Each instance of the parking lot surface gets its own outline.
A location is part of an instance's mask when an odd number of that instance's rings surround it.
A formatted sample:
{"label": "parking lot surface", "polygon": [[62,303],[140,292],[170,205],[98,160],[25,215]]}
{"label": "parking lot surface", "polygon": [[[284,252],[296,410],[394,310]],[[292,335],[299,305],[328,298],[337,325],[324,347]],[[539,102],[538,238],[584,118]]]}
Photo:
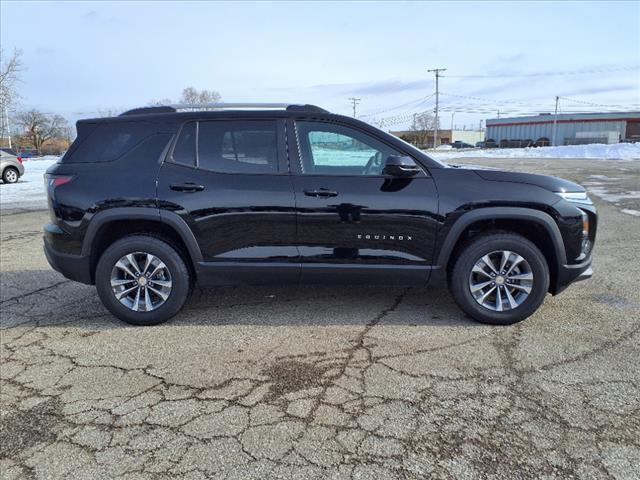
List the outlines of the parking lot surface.
{"label": "parking lot surface", "polygon": [[185,310],[167,324],[152,327],[133,327],[116,320],[101,306],[94,288],[68,281],[48,267],[42,251],[41,228],[48,218],[47,212],[4,212],[1,221],[1,389],[0,470],[2,478],[126,478],[135,479],[268,478],[333,479],[440,478],[640,478],[640,216],[640,161],[468,159],[463,162],[563,176],[590,187],[601,214],[592,280],[573,285],[561,295],[548,298],[539,311],[521,324],[504,328],[475,323],[459,311],[445,289],[374,287],[245,287],[195,291]]}

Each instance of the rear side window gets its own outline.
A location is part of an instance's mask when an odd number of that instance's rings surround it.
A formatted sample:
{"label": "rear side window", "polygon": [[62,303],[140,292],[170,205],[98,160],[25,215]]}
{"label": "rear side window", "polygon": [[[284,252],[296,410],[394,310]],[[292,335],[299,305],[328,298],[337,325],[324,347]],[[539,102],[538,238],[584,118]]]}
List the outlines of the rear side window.
{"label": "rear side window", "polygon": [[176,163],[189,166],[195,166],[196,162],[196,146],[197,122],[191,122],[184,125],[176,142],[172,156],[172,160]]}
{"label": "rear side window", "polygon": [[73,149],[73,154],[63,156],[62,163],[84,163],[105,162],[115,160],[153,133],[149,125],[143,122],[118,122],[114,123],[99,124],[91,132],[86,139],[78,138],[76,141],[80,142],[77,148]]}
{"label": "rear side window", "polygon": [[198,136],[198,167],[205,169],[223,173],[277,173],[277,126],[275,121],[203,121],[199,123]]}

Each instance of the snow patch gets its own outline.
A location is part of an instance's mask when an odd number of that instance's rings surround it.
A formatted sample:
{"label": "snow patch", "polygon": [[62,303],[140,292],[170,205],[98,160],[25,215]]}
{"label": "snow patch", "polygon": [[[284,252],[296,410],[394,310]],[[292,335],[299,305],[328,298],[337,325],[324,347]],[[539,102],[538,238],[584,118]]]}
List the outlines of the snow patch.
{"label": "snow patch", "polygon": [[495,149],[476,149],[461,151],[451,151],[431,150],[425,151],[428,155],[438,160],[469,157],[474,158],[546,158],[597,159],[636,160],[640,159],[640,143],[620,143],[616,144],[599,144],[573,145],[549,147],[538,147]]}
{"label": "snow patch", "polygon": [[621,178],[617,177],[609,177],[605,175],[595,174],[597,175],[589,175],[589,178],[597,179],[603,181],[618,181],[622,180]]}
{"label": "snow patch", "polygon": [[16,184],[6,184],[2,183],[0,186],[0,209],[23,209],[28,210],[47,209],[47,203],[44,179],[44,174],[49,167],[58,161],[59,157],[55,156],[47,156],[40,158],[25,159],[23,164],[25,169],[25,173]]}
{"label": "snow patch", "polygon": [[628,214],[634,216],[640,217],[640,211],[626,208],[621,210],[623,213]]}
{"label": "snow patch", "polygon": [[588,187],[589,192],[594,194],[604,200],[609,202],[616,203],[622,200],[640,198],[640,191],[632,191],[620,193],[611,193],[603,187],[598,186],[594,187]]}

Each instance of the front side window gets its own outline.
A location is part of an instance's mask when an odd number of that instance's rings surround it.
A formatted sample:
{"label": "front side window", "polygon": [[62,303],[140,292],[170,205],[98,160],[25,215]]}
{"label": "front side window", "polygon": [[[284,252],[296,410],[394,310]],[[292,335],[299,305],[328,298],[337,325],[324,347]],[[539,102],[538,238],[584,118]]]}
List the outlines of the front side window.
{"label": "front side window", "polygon": [[381,175],[386,158],[391,155],[402,155],[400,152],[369,135],[353,128],[329,123],[300,121],[296,123],[301,162],[302,174],[354,175]]}
{"label": "front side window", "polygon": [[276,173],[278,156],[277,145],[277,126],[275,121],[259,121],[203,121],[199,123],[198,142],[198,167],[205,169],[223,173]]}

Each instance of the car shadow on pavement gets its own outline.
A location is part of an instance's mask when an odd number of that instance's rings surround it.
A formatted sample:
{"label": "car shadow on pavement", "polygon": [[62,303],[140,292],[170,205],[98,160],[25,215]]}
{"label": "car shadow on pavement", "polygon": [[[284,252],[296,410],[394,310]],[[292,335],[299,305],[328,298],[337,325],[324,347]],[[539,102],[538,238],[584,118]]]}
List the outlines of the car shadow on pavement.
{"label": "car shadow on pavement", "polygon": [[[437,288],[388,286],[286,286],[247,286],[206,288],[195,287],[184,308],[168,323],[181,326],[195,325],[318,326],[355,326],[382,323],[386,325],[408,325],[473,326],[478,325],[459,310],[446,289]],[[2,272],[0,278],[0,303],[2,328],[37,322],[41,326],[69,326],[96,330],[131,327],[110,314],[103,306],[94,287],[71,281],[50,270],[30,270],[24,271]]]}

